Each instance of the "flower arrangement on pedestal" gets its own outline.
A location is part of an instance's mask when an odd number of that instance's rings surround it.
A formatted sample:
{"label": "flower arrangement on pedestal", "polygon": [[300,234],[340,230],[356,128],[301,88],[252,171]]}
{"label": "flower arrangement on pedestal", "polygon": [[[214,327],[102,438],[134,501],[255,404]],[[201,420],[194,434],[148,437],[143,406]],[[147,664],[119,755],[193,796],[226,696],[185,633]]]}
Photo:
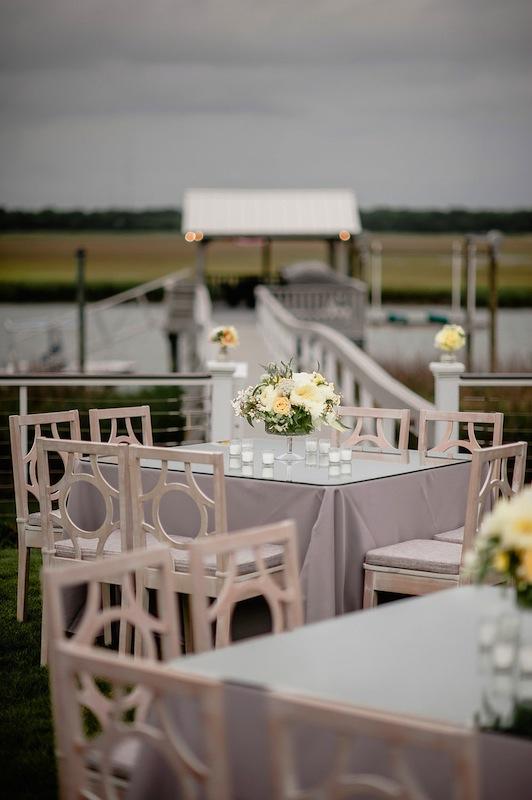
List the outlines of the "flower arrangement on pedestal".
{"label": "flower arrangement on pedestal", "polygon": [[219,326],[212,329],[209,338],[210,342],[219,344],[219,357],[224,358],[227,356],[228,348],[232,348],[238,346],[239,342],[239,338],[236,328],[233,326]]}
{"label": "flower arrangement on pedestal", "polygon": [[481,583],[490,574],[498,575],[504,582],[515,586],[518,605],[532,608],[532,486],[510,499],[501,499],[492,511],[486,515],[476,538],[473,551],[466,556],[466,565],[468,572],[475,581]]}
{"label": "flower arrangement on pedestal", "polygon": [[466,334],[461,326],[454,324],[446,324],[437,333],[434,340],[434,347],[442,352],[441,361],[454,361],[456,357],[455,353],[464,347],[466,340]]}
{"label": "flower arrangement on pedestal", "polygon": [[236,415],[245,418],[251,426],[257,421],[263,421],[267,432],[287,436],[309,434],[320,428],[322,424],[341,430],[346,429],[337,417],[336,408],[341,403],[341,396],[335,392],[334,385],[326,380],[319,372],[294,372],[289,364],[282,363],[279,365],[272,363],[268,365],[258,384],[241,391],[233,401],[233,407]]}

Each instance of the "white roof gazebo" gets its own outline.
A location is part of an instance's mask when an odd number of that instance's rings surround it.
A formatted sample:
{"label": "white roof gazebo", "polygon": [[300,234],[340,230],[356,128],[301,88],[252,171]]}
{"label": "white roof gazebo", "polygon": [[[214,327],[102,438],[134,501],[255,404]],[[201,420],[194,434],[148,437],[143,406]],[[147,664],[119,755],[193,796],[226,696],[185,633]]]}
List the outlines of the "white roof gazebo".
{"label": "white roof gazebo", "polygon": [[271,250],[271,240],[291,239],[322,240],[329,242],[331,264],[343,272],[348,272],[348,254],[355,236],[361,233],[361,224],[355,194],[350,190],[247,190],[191,189],[184,192],[182,228],[186,241],[198,244],[197,257],[197,280],[203,280],[205,249],[208,242],[216,239],[255,238],[262,248],[263,277],[268,277],[270,272]]}

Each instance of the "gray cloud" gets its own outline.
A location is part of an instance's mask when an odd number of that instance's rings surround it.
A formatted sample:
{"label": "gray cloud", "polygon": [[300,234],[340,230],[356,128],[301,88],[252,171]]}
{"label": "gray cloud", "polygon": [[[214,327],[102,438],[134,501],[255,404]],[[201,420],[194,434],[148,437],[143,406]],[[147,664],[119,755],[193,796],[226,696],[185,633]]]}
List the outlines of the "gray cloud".
{"label": "gray cloud", "polygon": [[532,203],[529,144],[532,121],[532,4],[527,0],[280,0],[141,0],[3,0],[0,13],[0,102],[2,107],[0,203],[11,205],[159,205],[178,202],[185,186],[353,186],[364,203],[515,205]]}

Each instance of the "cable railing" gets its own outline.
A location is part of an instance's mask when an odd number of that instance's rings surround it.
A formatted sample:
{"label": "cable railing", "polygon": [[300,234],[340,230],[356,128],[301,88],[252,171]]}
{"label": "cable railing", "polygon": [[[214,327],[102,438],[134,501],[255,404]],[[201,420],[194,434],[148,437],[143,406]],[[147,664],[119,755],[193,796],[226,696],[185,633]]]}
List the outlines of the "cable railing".
{"label": "cable railing", "polygon": [[360,348],[332,327],[324,324],[300,319],[284,307],[264,285],[256,288],[258,324],[274,359],[288,361],[295,358],[298,367],[305,369],[319,369],[329,378],[335,381],[339,387],[346,405],[375,406],[386,408],[405,408],[411,411],[412,431],[417,434],[419,411],[423,408],[434,408],[434,405],[396,380]]}

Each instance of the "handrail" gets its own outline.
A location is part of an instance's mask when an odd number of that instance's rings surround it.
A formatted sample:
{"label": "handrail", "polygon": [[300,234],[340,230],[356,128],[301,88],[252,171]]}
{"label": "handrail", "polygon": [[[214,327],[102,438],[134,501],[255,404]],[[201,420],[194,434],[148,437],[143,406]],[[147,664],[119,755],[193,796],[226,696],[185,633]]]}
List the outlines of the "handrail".
{"label": "handrail", "polygon": [[355,383],[359,388],[361,405],[372,405],[376,402],[380,407],[407,408],[412,412],[412,429],[417,432],[419,410],[424,409],[435,409],[434,405],[396,380],[360,348],[334,329],[324,324],[299,320],[278,302],[266,287],[260,286],[255,289],[259,325],[276,358],[288,359],[296,354],[301,365],[308,368],[312,367],[312,361],[320,363],[320,368],[329,375],[336,375],[339,365],[341,373],[341,390],[346,404],[353,405],[355,398]]}

